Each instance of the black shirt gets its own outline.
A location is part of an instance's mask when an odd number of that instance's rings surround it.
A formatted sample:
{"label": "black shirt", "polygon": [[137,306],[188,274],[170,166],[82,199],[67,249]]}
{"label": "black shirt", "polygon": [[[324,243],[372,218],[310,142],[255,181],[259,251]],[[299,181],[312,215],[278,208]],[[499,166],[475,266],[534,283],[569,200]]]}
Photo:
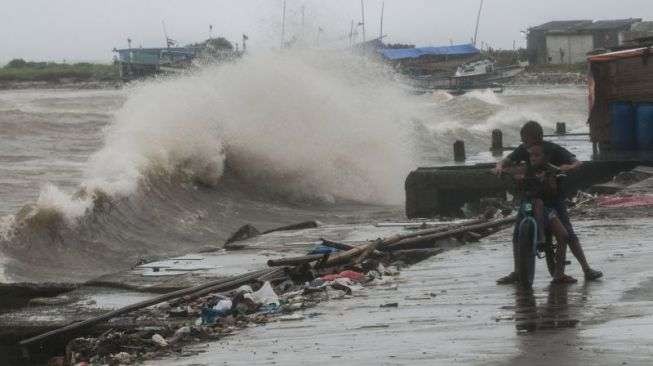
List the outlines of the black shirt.
{"label": "black shirt", "polygon": [[[547,141],[543,141],[542,145],[544,154],[550,164],[557,166],[574,163],[577,160],[575,155],[566,149],[557,144]],[[515,163],[525,162],[529,170],[531,166],[529,153],[525,145],[521,144],[513,151],[505,158]],[[557,191],[553,197],[549,195],[545,201],[549,202],[559,200],[564,200],[565,194],[562,186],[558,186]]]}
{"label": "black shirt", "polygon": [[[576,156],[566,149],[555,143],[544,141],[542,145],[544,153],[550,163],[556,166],[571,164],[576,161]],[[521,144],[505,158],[515,163],[525,162],[530,167],[530,162],[528,150],[524,144]]]}

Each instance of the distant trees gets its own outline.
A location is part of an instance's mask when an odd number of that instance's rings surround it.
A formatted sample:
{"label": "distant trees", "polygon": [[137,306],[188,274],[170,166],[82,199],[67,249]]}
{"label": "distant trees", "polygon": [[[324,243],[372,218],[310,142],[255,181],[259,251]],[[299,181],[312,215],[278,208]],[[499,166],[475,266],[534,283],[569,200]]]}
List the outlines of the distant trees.
{"label": "distant trees", "polygon": [[230,51],[234,50],[233,44],[224,37],[218,37],[216,38],[211,38],[206,40],[202,42],[190,44],[185,47],[191,48],[198,48],[212,50]]}
{"label": "distant trees", "polygon": [[28,64],[24,59],[20,58],[18,59],[12,59],[6,66],[5,64],[5,68],[19,68],[26,67]]}

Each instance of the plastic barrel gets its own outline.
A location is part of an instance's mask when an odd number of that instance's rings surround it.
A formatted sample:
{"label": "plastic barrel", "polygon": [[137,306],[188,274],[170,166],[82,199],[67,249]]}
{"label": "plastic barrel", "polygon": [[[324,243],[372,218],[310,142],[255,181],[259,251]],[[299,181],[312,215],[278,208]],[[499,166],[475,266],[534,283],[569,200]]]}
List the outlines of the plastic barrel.
{"label": "plastic barrel", "polygon": [[642,103],[637,106],[636,115],[636,121],[637,141],[638,149],[651,151],[653,148],[653,103]]}
{"label": "plastic barrel", "polygon": [[635,109],[632,103],[628,102],[613,102],[609,105],[611,120],[611,139],[613,148],[617,150],[637,150],[635,114]]}

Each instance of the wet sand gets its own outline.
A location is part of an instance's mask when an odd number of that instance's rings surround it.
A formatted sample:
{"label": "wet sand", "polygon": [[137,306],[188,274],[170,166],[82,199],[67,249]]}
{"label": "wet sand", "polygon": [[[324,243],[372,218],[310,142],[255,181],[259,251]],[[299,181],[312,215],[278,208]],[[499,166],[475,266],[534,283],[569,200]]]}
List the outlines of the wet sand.
{"label": "wet sand", "polygon": [[[303,321],[274,323],[244,331],[219,342],[199,345],[191,349],[202,353],[193,356],[153,361],[147,365],[242,365],[265,364],[300,365],[309,361],[313,364],[373,364],[396,365],[431,364],[572,365],[585,364],[608,365],[629,365],[650,364],[653,341],[653,271],[650,266],[653,255],[647,235],[653,225],[650,219],[619,219],[610,223],[603,221],[578,221],[577,226],[590,262],[606,274],[603,280],[590,283],[583,282],[579,265],[573,258],[567,272],[578,278],[580,283],[569,286],[550,286],[543,260],[539,261],[533,294],[525,294],[511,286],[497,286],[494,280],[510,271],[509,229],[476,244],[451,250],[403,271],[397,286],[370,288],[350,299],[331,301],[307,310]],[[381,308],[380,304],[399,303],[398,308]]]}

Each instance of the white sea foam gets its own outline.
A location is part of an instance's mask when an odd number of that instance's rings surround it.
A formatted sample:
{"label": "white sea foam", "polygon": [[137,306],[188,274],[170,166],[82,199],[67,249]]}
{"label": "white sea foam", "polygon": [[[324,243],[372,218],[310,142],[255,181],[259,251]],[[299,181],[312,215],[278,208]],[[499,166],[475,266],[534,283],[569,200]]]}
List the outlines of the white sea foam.
{"label": "white sea foam", "polygon": [[241,175],[271,189],[294,193],[300,196],[353,199],[371,202],[401,202],[404,176],[414,165],[408,120],[414,111],[412,98],[405,95],[382,66],[352,55],[329,52],[296,51],[252,56],[233,64],[211,67],[191,75],[145,83],[136,86],[106,132],[105,147],[89,159],[84,186],[90,189],[98,188],[110,194],[132,194],[146,171],[155,168],[170,172],[182,168],[188,174],[217,185],[226,161]]}

